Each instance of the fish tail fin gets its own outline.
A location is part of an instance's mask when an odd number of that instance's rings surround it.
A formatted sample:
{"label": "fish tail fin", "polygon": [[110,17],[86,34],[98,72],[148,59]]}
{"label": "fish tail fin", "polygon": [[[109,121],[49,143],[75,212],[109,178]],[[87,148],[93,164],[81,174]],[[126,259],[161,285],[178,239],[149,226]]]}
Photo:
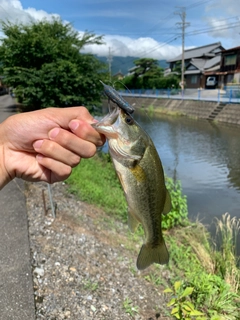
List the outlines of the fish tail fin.
{"label": "fish tail fin", "polygon": [[154,263],[163,264],[167,264],[169,260],[169,254],[164,241],[162,238],[162,241],[156,246],[152,248],[149,246],[145,244],[143,244],[138,256],[137,261],[137,269],[142,270]]}

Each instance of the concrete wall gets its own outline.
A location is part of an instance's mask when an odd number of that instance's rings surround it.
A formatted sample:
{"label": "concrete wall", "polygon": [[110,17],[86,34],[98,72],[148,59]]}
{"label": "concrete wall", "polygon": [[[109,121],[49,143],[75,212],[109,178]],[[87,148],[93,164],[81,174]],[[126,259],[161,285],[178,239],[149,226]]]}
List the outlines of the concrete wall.
{"label": "concrete wall", "polygon": [[221,112],[216,116],[215,120],[220,122],[224,122],[234,124],[240,125],[240,104],[226,104]]}
{"label": "concrete wall", "polygon": [[214,113],[214,117],[210,119],[215,121],[223,122],[240,125],[240,104],[221,104],[221,107],[217,102],[182,100],[181,99],[177,100],[160,98],[126,97],[123,98],[128,101],[132,105],[136,108],[142,108],[140,107],[149,108],[151,105],[157,112],[167,113],[171,114],[172,113],[184,115],[197,118],[208,119],[210,115]]}

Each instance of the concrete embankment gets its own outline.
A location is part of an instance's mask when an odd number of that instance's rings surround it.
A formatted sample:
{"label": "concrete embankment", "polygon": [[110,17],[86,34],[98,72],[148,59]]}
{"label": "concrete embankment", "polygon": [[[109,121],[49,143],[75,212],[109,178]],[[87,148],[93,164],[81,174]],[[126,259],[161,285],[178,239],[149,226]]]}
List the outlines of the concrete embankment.
{"label": "concrete embankment", "polygon": [[155,111],[167,114],[176,114],[183,115],[195,118],[199,118],[211,120],[233,124],[240,125],[240,104],[230,104],[220,103],[212,101],[206,101],[184,100],[178,99],[178,100],[163,98],[131,97],[124,96],[124,99],[130,103],[135,105],[135,108],[145,108],[154,109]]}

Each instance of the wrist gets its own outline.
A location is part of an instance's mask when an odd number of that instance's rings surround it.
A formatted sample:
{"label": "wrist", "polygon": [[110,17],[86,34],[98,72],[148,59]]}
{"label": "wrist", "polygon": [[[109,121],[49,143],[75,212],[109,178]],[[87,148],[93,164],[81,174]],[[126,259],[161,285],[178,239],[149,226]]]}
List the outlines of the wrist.
{"label": "wrist", "polygon": [[[6,169],[5,165],[5,161],[4,146],[2,141],[0,141],[0,191],[9,181],[10,183],[11,179]],[[1,129],[0,131],[0,138],[1,136],[4,137],[1,134],[2,134]],[[1,123],[0,126],[1,128]]]}

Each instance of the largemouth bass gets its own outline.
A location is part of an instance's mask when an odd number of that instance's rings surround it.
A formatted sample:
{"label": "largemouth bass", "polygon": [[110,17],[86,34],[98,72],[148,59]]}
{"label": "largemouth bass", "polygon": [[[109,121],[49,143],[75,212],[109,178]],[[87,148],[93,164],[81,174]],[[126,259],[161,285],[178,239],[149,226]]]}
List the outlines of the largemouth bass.
{"label": "largemouth bass", "polygon": [[148,135],[133,118],[130,114],[127,114],[123,109],[117,108],[111,108],[109,114],[93,126],[97,131],[105,135],[108,141],[110,154],[116,171],[125,194],[128,205],[128,220],[129,228],[133,233],[140,222],[143,227],[145,235],[145,243],[143,244],[137,259],[137,268],[142,271],[153,263],[164,264],[168,263],[169,259],[169,255],[163,238],[161,226],[162,214],[168,213],[171,209],[171,201],[170,196],[166,188],[163,170],[160,158],[152,141]]}

